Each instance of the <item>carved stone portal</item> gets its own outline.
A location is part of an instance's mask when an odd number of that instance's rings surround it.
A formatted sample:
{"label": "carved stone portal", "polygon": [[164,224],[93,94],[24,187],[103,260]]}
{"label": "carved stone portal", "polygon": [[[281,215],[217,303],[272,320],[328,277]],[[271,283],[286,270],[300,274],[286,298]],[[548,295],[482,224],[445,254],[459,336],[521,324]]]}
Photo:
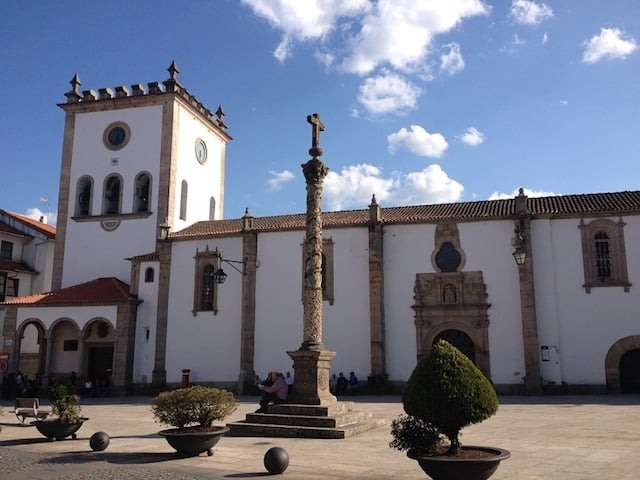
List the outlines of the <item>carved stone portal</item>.
{"label": "carved stone portal", "polygon": [[462,332],[472,341],[476,366],[490,379],[488,332],[489,318],[486,288],[481,270],[471,272],[446,272],[417,274],[414,290],[414,305],[418,359],[427,354],[435,339],[439,337],[451,337],[453,333]]}

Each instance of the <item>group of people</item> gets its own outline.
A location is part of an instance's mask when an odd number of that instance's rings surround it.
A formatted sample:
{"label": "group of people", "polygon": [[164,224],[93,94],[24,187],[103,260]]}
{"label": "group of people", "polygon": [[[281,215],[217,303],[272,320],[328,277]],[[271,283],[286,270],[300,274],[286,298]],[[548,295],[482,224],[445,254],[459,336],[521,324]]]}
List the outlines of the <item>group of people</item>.
{"label": "group of people", "polygon": [[348,379],[344,376],[343,372],[339,372],[337,377],[334,373],[330,380],[330,390],[332,394],[339,395],[344,395],[348,393],[352,394],[357,392],[359,382],[358,379],[352,370]]}
{"label": "group of people", "polygon": [[[286,403],[289,396],[293,388],[294,380],[290,372],[286,372],[286,375],[280,372],[272,371],[268,373],[267,378],[263,380],[257,374],[255,378],[256,391],[261,397],[259,403],[260,406],[255,413],[266,413],[268,404],[279,404]],[[341,371],[337,377],[334,373],[330,379],[330,392],[337,395],[353,394],[357,392],[359,382],[355,372],[351,371],[347,379]]]}
{"label": "group of people", "polygon": [[107,396],[109,393],[109,388],[110,384],[108,376],[104,376],[104,378],[94,381],[90,378],[82,378],[79,383],[77,377],[75,370],[71,372],[69,379],[75,391],[77,391],[82,397],[99,396]]}

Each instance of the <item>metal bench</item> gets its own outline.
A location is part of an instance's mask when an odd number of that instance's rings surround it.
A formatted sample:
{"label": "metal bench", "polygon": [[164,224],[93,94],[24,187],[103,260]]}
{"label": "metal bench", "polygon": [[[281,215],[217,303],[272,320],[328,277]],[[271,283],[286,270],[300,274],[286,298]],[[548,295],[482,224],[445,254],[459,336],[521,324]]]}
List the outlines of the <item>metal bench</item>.
{"label": "metal bench", "polygon": [[40,403],[38,398],[23,397],[21,398],[16,398],[14,412],[17,417],[23,424],[27,418],[44,419],[51,415],[51,410],[40,409]]}

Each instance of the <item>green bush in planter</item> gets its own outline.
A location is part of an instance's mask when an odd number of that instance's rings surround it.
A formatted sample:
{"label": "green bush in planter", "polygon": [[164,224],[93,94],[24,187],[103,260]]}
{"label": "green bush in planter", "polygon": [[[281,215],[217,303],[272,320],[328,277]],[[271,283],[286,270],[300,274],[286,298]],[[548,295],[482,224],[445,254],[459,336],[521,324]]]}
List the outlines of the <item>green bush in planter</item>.
{"label": "green bush in planter", "polygon": [[448,454],[454,455],[460,451],[459,433],[462,428],[468,425],[478,423],[490,417],[498,410],[498,400],[494,389],[489,381],[473,362],[456,348],[444,340],[440,340],[418,364],[412,373],[403,392],[402,399],[405,412],[409,415],[420,419],[437,427],[439,431],[448,437],[450,444]]}
{"label": "green bush in planter", "polygon": [[73,395],[75,393],[75,389],[73,385],[69,379],[64,377],[56,379],[54,383],[49,387],[48,392],[49,400],[53,405],[53,402],[69,395]]}
{"label": "green bush in planter", "polygon": [[80,397],[74,394],[67,394],[65,395],[59,396],[51,402],[52,413],[57,416],[60,422],[68,424],[78,423],[81,419],[81,407],[79,404]]}
{"label": "green bush in planter", "polygon": [[443,444],[443,440],[442,436],[436,427],[418,418],[407,415],[401,415],[392,421],[391,433],[393,440],[389,443],[389,447],[402,451],[407,451],[408,456],[412,458],[437,453]]}
{"label": "green bush in planter", "polygon": [[156,397],[152,399],[151,408],[156,421],[181,429],[193,425],[208,427],[216,420],[222,420],[231,414],[237,407],[237,403],[232,393],[225,390],[212,387],[192,386],[175,390],[162,392]]}

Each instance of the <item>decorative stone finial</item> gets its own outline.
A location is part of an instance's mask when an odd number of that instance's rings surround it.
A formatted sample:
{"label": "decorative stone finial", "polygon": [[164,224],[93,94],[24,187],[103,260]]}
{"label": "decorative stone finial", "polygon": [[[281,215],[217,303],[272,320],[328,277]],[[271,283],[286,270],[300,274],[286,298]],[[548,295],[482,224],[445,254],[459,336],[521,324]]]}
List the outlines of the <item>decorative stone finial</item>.
{"label": "decorative stone finial", "polygon": [[377,203],[376,198],[374,193],[372,196],[371,205],[369,206],[373,206],[377,205]]}
{"label": "decorative stone finial", "polygon": [[167,69],[170,74],[170,79],[172,80],[176,80],[176,77],[179,72],[175,60],[173,60],[171,64]]}
{"label": "decorative stone finial", "polygon": [[216,117],[217,117],[218,125],[222,128],[226,129],[227,127],[223,119],[225,115],[225,113],[221,105],[219,105],[219,106],[215,113]]}
{"label": "decorative stone finial", "polygon": [[79,77],[77,73],[73,76],[73,77],[69,83],[70,83],[72,87],[72,91],[76,93],[79,93],[79,88],[82,84]]}

